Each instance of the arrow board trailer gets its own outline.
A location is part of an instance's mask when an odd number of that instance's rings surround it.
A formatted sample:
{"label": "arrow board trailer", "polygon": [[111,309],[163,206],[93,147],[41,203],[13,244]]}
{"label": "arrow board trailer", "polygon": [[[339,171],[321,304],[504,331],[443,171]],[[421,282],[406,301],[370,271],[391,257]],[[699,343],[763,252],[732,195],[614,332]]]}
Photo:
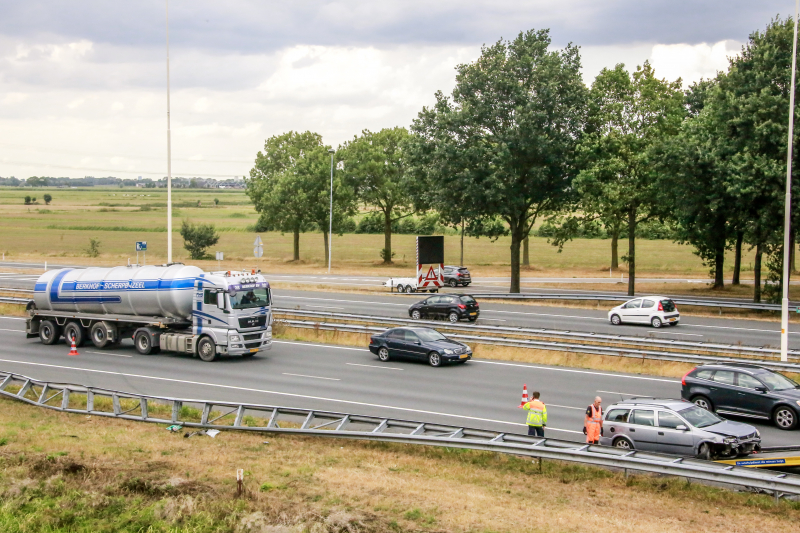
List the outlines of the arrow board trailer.
{"label": "arrow board trailer", "polygon": [[174,263],[166,266],[144,266],[132,265],[109,268],[63,269],[47,271],[36,281],[33,303],[29,306],[26,333],[28,338],[38,337],[46,345],[56,344],[63,335],[67,344],[74,340],[78,347],[90,340],[98,349],[117,345],[126,337],[132,338],[137,352],[146,355],[164,350],[190,354],[211,362],[220,355],[249,356],[271,348],[272,336],[271,289],[268,282],[259,274],[229,271],[206,273],[197,267]]}
{"label": "arrow board trailer", "polygon": [[416,236],[416,278],[391,278],[383,285],[392,289],[396,287],[399,292],[437,292],[444,284],[443,274],[444,266],[444,236]]}

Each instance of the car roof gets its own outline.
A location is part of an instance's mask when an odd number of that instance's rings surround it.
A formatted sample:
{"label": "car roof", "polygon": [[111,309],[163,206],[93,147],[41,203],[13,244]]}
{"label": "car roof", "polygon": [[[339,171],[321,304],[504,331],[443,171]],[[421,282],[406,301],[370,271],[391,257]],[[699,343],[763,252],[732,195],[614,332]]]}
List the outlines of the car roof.
{"label": "car roof", "polygon": [[666,296],[652,295],[647,295],[643,296],[637,296],[626,301],[630,301],[638,299],[650,299],[663,300],[661,299],[671,300],[671,298]]}
{"label": "car roof", "polygon": [[608,409],[615,408],[655,407],[666,408],[678,411],[684,409],[694,404],[685,400],[677,399],[642,398],[631,398],[629,399],[620,401],[615,403],[608,407]]}
{"label": "car roof", "polygon": [[763,367],[754,364],[744,363],[714,363],[712,364],[707,364],[696,367],[696,370],[716,370],[720,369],[741,371],[750,374],[758,374],[766,372],[772,373],[773,371]]}

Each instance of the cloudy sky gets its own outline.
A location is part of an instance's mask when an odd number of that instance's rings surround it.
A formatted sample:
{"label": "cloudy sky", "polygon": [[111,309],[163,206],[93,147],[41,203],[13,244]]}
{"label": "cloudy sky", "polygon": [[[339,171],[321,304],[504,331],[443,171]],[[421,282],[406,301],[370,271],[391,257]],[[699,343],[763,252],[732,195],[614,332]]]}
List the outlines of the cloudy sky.
{"label": "cloudy sky", "polygon": [[[659,76],[691,82],[726,68],[728,56],[737,53],[752,31],[764,28],[773,17],[791,15],[795,4],[789,0],[439,0],[245,1],[171,0],[169,14],[173,176],[229,177],[246,175],[265,138],[293,129],[318,131],[327,143],[335,146],[362,131],[409,124],[423,106],[432,104],[435,90],[452,91],[456,64],[476,60],[482,44],[513,37],[523,30],[549,28],[555,48],[571,42],[580,46],[587,85],[601,69],[622,62],[632,68],[649,58]],[[0,0],[0,176],[104,176],[157,178],[166,175],[166,94],[165,1],[120,2],[80,0]]]}

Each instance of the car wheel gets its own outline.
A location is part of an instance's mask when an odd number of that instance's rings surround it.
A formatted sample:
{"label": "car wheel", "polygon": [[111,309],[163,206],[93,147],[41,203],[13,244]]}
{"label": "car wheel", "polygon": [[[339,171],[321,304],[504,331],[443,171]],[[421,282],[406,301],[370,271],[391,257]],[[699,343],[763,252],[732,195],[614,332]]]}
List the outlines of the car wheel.
{"label": "car wheel", "polygon": [[776,409],[773,416],[773,421],[778,428],[784,430],[791,430],[795,428],[797,424],[797,414],[791,407],[781,406]]}
{"label": "car wheel", "polygon": [[84,328],[78,322],[69,322],[64,329],[64,334],[67,344],[70,344],[74,340],[76,346],[79,347],[83,346],[86,340],[86,336]]}
{"label": "car wheel", "polygon": [[611,324],[617,326],[621,324],[622,323],[621,319],[618,315],[614,314],[615,315],[612,315],[610,320]]}
{"label": "car wheel", "polygon": [[413,310],[411,314],[411,318],[415,320],[419,320],[422,318],[421,314],[419,310]]}
{"label": "car wheel", "polygon": [[39,326],[39,334],[41,342],[46,345],[52,345],[57,343],[61,335],[60,327],[53,321],[49,320],[43,320]]}
{"label": "car wheel", "polygon": [[620,449],[629,450],[633,449],[633,447],[630,442],[625,438],[620,438],[622,437],[618,438],[613,442],[613,446]]}
{"label": "car wheel", "polygon": [[451,323],[457,323],[459,320],[459,315],[455,312],[453,311],[449,313],[448,318]]}
{"label": "car wheel", "polygon": [[397,285],[397,289],[398,293],[402,293],[405,292],[405,286],[401,284],[402,285]]}
{"label": "car wheel", "polygon": [[704,396],[696,396],[691,400],[694,404],[708,411],[713,412],[714,410],[711,400]]}
{"label": "car wheel", "polygon": [[211,338],[207,337],[203,337],[199,342],[197,346],[197,352],[200,359],[206,362],[211,362],[215,360],[217,356],[216,351],[216,347],[214,342]]}
{"label": "car wheel", "polygon": [[702,443],[698,450],[697,458],[704,460],[711,460],[711,446],[707,443]]}
{"label": "car wheel", "polygon": [[380,347],[378,351],[378,357],[380,361],[385,362],[389,361],[390,357],[389,352],[387,347]]}
{"label": "car wheel", "polygon": [[140,330],[135,333],[134,338],[134,345],[138,353],[144,355],[148,355],[152,353],[156,353],[156,350],[153,344],[150,332],[146,330]]}
{"label": "car wheel", "polygon": [[458,286],[458,282],[454,279],[452,279],[448,281],[448,285],[453,288],[457,287]]}
{"label": "car wheel", "polygon": [[428,360],[429,364],[433,367],[437,367],[441,366],[442,362],[441,357],[439,353],[434,351],[435,352],[430,352],[428,356]]}
{"label": "car wheel", "polygon": [[101,322],[95,322],[90,329],[90,338],[95,347],[101,349],[105,347],[110,344],[109,337],[109,333],[105,325]]}
{"label": "car wheel", "polygon": [[651,323],[652,327],[656,328],[660,328],[662,325],[663,324],[660,318],[658,317],[654,317],[651,319]]}

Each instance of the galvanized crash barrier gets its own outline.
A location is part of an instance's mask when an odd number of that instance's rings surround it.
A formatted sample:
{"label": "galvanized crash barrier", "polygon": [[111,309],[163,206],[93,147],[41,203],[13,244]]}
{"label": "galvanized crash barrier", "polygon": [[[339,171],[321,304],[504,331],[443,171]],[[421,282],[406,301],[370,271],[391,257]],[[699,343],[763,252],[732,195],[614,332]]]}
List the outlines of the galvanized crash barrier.
{"label": "galvanized crash barrier", "polygon": [[576,443],[567,441],[465,427],[339,412],[219,401],[183,399],[129,393],[94,387],[47,382],[12,373],[0,372],[0,395],[33,405],[69,413],[110,417],[127,420],[161,423],[193,428],[279,433],[400,443],[479,450],[545,459],[574,462],[603,467],[681,477],[742,487],[751,490],[767,491],[778,498],[784,495],[800,495],[800,476],[757,470],[676,456]]}

